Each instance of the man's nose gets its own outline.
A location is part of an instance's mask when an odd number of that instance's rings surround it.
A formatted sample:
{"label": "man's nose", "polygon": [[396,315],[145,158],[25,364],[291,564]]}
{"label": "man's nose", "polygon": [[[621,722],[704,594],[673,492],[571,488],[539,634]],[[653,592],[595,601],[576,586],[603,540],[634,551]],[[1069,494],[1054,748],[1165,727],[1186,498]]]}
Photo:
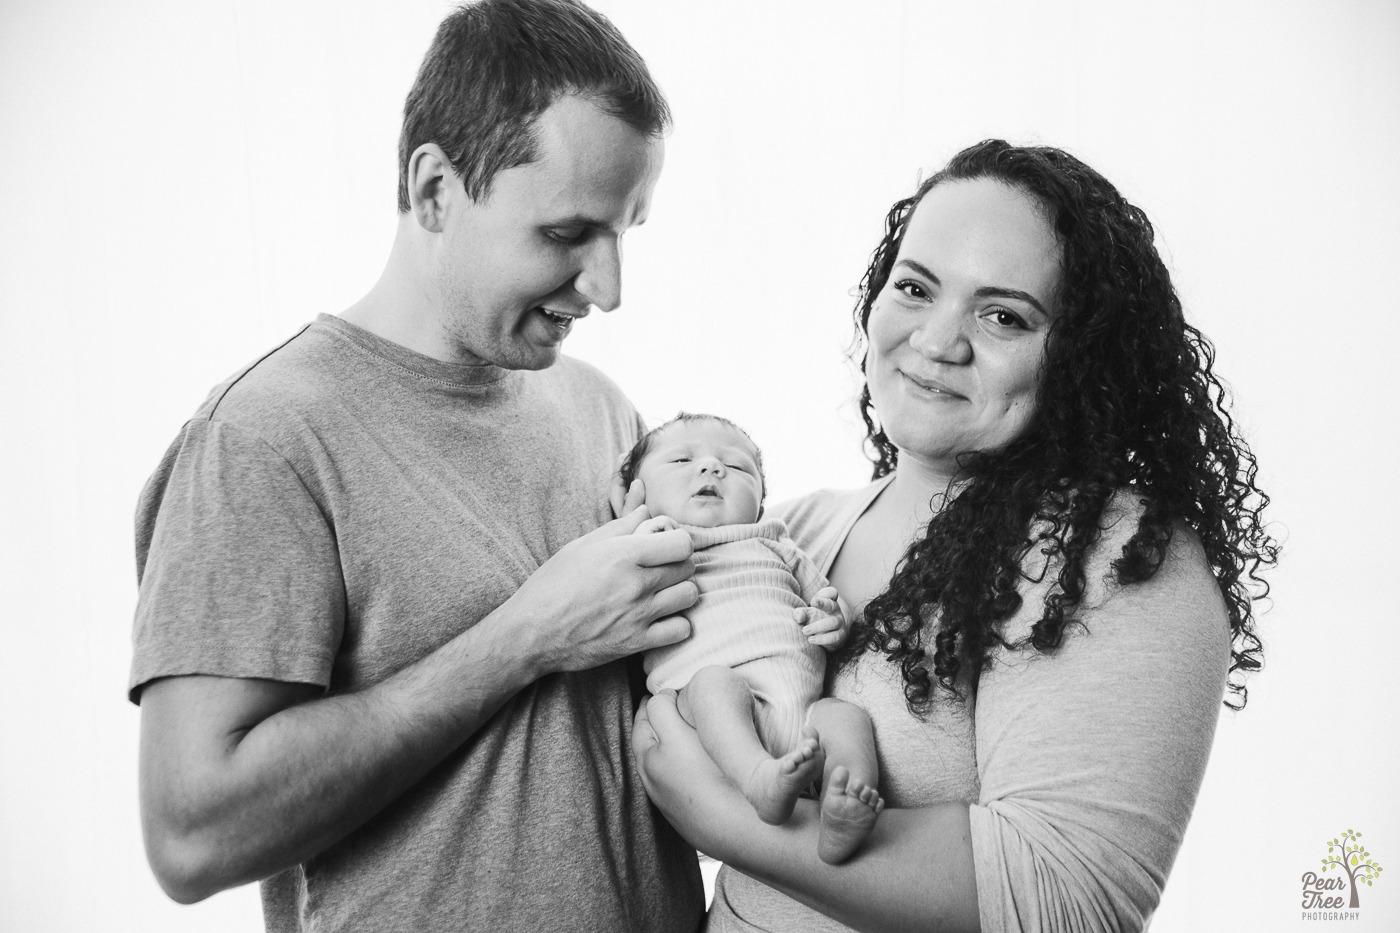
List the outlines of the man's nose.
{"label": "man's nose", "polygon": [[591,245],[583,266],[575,281],[575,288],[588,302],[603,312],[615,310],[620,304],[621,280],[621,239],[616,237],[598,236]]}

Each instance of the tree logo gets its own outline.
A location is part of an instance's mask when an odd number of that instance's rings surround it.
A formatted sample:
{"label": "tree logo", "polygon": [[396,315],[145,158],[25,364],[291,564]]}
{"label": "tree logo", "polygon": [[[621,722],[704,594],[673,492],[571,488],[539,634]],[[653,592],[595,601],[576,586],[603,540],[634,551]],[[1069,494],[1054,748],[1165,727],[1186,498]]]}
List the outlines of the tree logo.
{"label": "tree logo", "polygon": [[[1339,870],[1334,877],[1324,878],[1311,871],[1303,874],[1303,909],[1315,911],[1355,911],[1360,907],[1359,894],[1360,885],[1372,886],[1383,869],[1360,841],[1362,834],[1350,829],[1327,843],[1328,856],[1322,859],[1322,873],[1326,874],[1335,868]],[[1344,915],[1336,914],[1328,916],[1314,915],[1310,919],[1341,919]],[[1344,908],[1342,892],[1349,889],[1349,901]]]}

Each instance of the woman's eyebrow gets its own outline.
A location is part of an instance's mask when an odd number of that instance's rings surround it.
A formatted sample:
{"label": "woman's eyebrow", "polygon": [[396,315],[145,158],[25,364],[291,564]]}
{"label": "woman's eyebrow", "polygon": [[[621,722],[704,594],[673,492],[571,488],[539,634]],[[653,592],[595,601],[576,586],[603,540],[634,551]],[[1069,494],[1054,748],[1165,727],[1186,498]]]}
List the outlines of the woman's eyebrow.
{"label": "woman's eyebrow", "polygon": [[929,269],[918,261],[906,258],[902,258],[896,263],[896,267],[901,266],[907,266],[911,268],[920,275],[926,278],[936,285],[941,285],[939,278]]}

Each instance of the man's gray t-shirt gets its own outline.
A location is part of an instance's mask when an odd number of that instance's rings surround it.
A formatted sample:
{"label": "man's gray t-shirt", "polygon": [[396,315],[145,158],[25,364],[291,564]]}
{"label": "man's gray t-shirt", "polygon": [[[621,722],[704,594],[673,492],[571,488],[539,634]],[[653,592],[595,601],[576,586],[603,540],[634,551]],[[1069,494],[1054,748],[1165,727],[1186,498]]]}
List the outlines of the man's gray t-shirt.
{"label": "man's gray t-shirt", "polygon": [[[435,650],[497,608],[558,548],[606,521],[606,480],[642,425],[615,385],[591,367],[567,358],[540,372],[512,372],[438,362],[323,314],[292,339],[216,389],[172,445],[142,494],[137,517],[138,603],[130,697],[154,677],[203,674],[311,683],[332,694],[367,688]],[[638,779],[628,741],[638,672],[630,659],[585,672],[549,675],[521,691],[472,737],[387,809],[319,856],[262,883],[268,930],[694,930],[704,905],[695,854],[653,810]]]}

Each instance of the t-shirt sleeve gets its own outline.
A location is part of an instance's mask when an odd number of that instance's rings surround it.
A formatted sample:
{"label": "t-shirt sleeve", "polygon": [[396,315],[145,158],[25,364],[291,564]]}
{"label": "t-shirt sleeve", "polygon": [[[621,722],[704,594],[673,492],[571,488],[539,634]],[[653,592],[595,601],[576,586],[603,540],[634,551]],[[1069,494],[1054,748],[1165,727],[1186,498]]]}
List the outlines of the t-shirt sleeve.
{"label": "t-shirt sleeve", "polygon": [[[1144,928],[1157,904],[1183,836],[1203,776],[1222,699],[1229,658],[1229,636],[1224,604],[1196,537],[1179,528],[1158,573],[1149,581],[1125,586],[1110,585],[1081,615],[1085,630],[1069,626],[1060,650],[1044,656],[1028,650],[999,653],[981,679],[976,704],[976,743],[981,795],[971,809],[971,830],[983,931],[1135,931]],[[1101,575],[1108,561],[1097,561]]]}
{"label": "t-shirt sleeve", "polygon": [[157,677],[203,674],[328,685],[344,626],[345,594],[334,535],[326,517],[289,463],[258,436],[228,423],[197,420],[189,423],[142,494],[137,517],[139,595],[134,628],[134,657],[129,683],[129,697],[137,703],[142,685]]}

